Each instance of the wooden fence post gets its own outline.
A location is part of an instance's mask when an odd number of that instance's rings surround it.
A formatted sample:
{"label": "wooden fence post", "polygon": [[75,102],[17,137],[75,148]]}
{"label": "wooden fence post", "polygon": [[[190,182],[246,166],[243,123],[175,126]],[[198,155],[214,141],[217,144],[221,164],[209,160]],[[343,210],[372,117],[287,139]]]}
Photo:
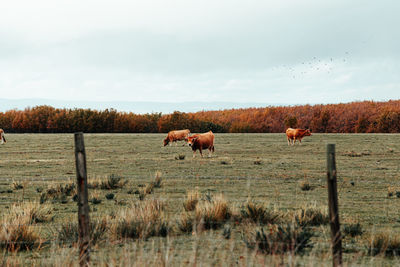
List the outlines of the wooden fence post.
{"label": "wooden fence post", "polygon": [[339,215],[338,208],[337,180],[336,164],[335,157],[335,144],[327,144],[327,173],[328,193],[329,213],[330,219],[331,235],[333,262],[333,267],[342,266],[342,239],[340,231]]}
{"label": "wooden fence post", "polygon": [[80,266],[88,266],[90,258],[90,244],[89,221],[89,213],[88,196],[87,179],[86,158],[84,142],[83,133],[79,132],[74,134],[75,146],[75,157],[76,163],[77,183],[78,207],[79,236],[79,247],[80,251],[79,258],[79,262]]}

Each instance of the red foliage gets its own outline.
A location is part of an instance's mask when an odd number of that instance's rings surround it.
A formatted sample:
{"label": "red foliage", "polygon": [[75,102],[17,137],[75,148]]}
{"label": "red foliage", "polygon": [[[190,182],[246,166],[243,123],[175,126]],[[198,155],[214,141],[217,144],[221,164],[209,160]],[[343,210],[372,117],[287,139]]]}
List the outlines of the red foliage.
{"label": "red foliage", "polygon": [[176,112],[164,115],[157,113],[140,115],[132,113],[118,112],[114,109],[101,111],[86,109],[58,109],[48,106],[39,106],[22,110],[10,110],[0,114],[0,127],[7,132],[63,133],[80,131],[97,133],[102,132],[123,132],[148,133],[167,132],[174,129],[189,129],[193,132],[205,132],[211,130],[215,132],[241,132],[274,133],[284,132],[287,127],[309,128],[314,132],[345,133],[369,133],[373,132],[396,133],[400,132],[400,100],[392,100],[385,102],[364,101],[344,104],[285,106],[274,107],[204,111],[193,113]]}

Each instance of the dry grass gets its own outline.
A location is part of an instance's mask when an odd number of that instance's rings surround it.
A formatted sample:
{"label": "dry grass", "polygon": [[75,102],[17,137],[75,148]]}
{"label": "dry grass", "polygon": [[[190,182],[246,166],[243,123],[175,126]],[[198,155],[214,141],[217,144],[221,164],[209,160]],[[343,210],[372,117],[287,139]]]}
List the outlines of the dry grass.
{"label": "dry grass", "polygon": [[137,203],[133,203],[128,207],[121,210],[116,217],[115,222],[113,222],[111,229],[113,236],[116,240],[129,238],[136,239],[146,239],[153,236],[166,236],[170,229],[170,227],[164,213],[164,203],[158,200],[153,199],[151,200],[147,200]]}
{"label": "dry grass", "polygon": [[127,181],[123,179],[122,178],[122,177],[112,174],[108,176],[107,180],[105,180],[101,181],[100,185],[100,189],[108,190],[122,188],[127,184]]}
{"label": "dry grass", "polygon": [[162,173],[160,171],[156,171],[155,174],[155,179],[153,183],[154,184],[154,188],[161,188],[162,186]]}
{"label": "dry grass", "polygon": [[46,191],[41,194],[40,199],[40,203],[43,203],[50,200],[53,202],[59,202],[64,203],[64,204],[68,202],[68,197],[75,195],[76,195],[77,191],[76,190],[76,184],[72,182],[64,185],[60,184],[56,185],[49,185],[49,187]]}
{"label": "dry grass", "polygon": [[400,235],[395,233],[394,234],[392,230],[386,230],[388,231],[381,232],[374,234],[369,238],[368,243],[368,250],[369,254],[375,256],[375,255],[396,256],[400,256]]}
{"label": "dry grass", "polygon": [[241,218],[245,220],[248,220],[254,223],[261,224],[271,224],[275,223],[282,217],[280,213],[278,211],[274,210],[268,205],[261,203],[257,203],[252,201],[248,201],[240,210]]}
{"label": "dry grass", "polygon": [[[69,222],[61,224],[61,227],[56,230],[57,239],[60,244],[74,245],[78,242],[79,234],[79,227],[77,222]],[[92,245],[96,245],[101,240],[105,239],[105,235],[109,229],[109,222],[110,218],[102,218],[104,219],[91,220],[89,225],[89,229],[90,241]]]}
{"label": "dry grass", "polygon": [[288,224],[286,225],[270,225],[265,229],[264,227],[252,229],[248,229],[243,234],[243,239],[248,247],[259,251],[266,254],[283,254],[288,252],[296,254],[302,252],[306,249],[312,247],[311,237],[313,236],[312,229],[301,227],[295,224]]}
{"label": "dry grass", "polygon": [[180,218],[177,222],[178,230],[184,233],[192,233],[195,229],[194,230],[195,224],[195,219],[194,215],[190,213],[189,213],[186,212],[182,213]]}
{"label": "dry grass", "polygon": [[315,204],[311,204],[305,205],[294,211],[292,215],[295,222],[301,226],[313,226],[324,225],[329,223],[329,216],[328,211],[326,207],[319,207],[314,203]]}
{"label": "dry grass", "polygon": [[195,217],[200,229],[217,229],[221,227],[231,216],[231,211],[226,200],[222,194],[217,194],[219,195],[214,196],[211,201],[203,201],[198,203],[195,210]]}
{"label": "dry grass", "polygon": [[48,218],[45,211],[37,207],[41,207],[34,204],[17,204],[12,206],[12,210],[4,215],[1,220],[0,231],[0,247],[8,250],[9,251],[14,251],[39,249],[44,241],[40,238],[39,228],[32,225],[37,222]]}
{"label": "dry grass", "polygon": [[[263,254],[238,246],[246,246],[240,239],[240,230],[248,224],[234,218],[234,208],[240,209],[249,197],[262,203],[273,203],[282,210],[293,210],[299,203],[315,201],[320,205],[327,202],[325,183],[325,142],[337,142],[338,186],[341,216],[349,214],[361,219],[360,224],[365,232],[361,237],[352,238],[346,235],[344,257],[350,266],[392,266],[397,264],[389,258],[364,256],[367,248],[363,242],[371,231],[389,226],[394,233],[399,225],[399,203],[394,191],[391,199],[387,199],[387,185],[398,186],[393,179],[399,175],[398,162],[400,151],[400,133],[389,136],[370,134],[366,135],[316,134],[305,143],[295,149],[288,147],[283,134],[254,134],[248,135],[216,134],[217,147],[216,157],[191,160],[173,160],[174,155],[183,154],[188,158],[193,154],[189,148],[178,147],[158,148],[162,135],[94,134],[86,136],[88,148],[88,176],[108,178],[104,174],[116,173],[129,180],[129,188],[99,192],[116,194],[116,200],[106,201],[92,208],[91,219],[113,211],[118,219],[120,204],[138,197],[127,193],[128,189],[141,190],[140,185],[154,181],[154,170],[163,170],[162,190],[154,189],[152,194],[146,196],[146,200],[155,197],[164,198],[169,207],[164,210],[173,226],[181,218],[183,201],[188,191],[198,187],[200,192],[223,193],[229,205],[232,215],[222,226],[220,230],[191,235],[168,235],[168,238],[152,238],[148,241],[114,241],[114,234],[106,234],[107,243],[93,250],[93,260],[97,265],[121,266],[125,247],[140,244],[144,249],[139,252],[132,250],[132,265],[155,261],[161,251],[168,260],[174,258],[172,266],[192,265],[197,257],[197,265],[237,265],[244,266],[263,265],[263,259],[245,262],[238,257]],[[33,201],[46,191],[49,183],[65,182],[75,175],[75,162],[72,156],[71,135],[24,135],[12,135],[13,146],[2,146],[1,150],[8,158],[0,163],[1,176],[19,181],[29,180],[30,185],[21,190],[9,191],[12,180],[0,184],[1,197],[0,210],[4,211],[11,207],[11,203],[23,199]],[[330,264],[329,227],[311,227],[316,235],[313,239],[317,242],[313,250],[300,257],[284,255],[276,261],[276,265],[322,266]],[[53,202],[51,198],[45,203],[53,205],[55,220],[41,226],[40,237],[51,240],[48,229],[58,227],[60,223],[76,219],[76,205],[68,195],[68,203],[60,205],[59,201]],[[47,247],[38,253],[20,253],[21,265],[50,265],[60,256],[49,256]],[[300,173],[306,173],[315,190],[305,192],[300,190],[298,182]],[[344,152],[352,149],[358,153],[370,149],[371,156],[359,157],[342,156]],[[188,213],[187,225],[193,222],[195,230],[197,225],[194,211]],[[61,264],[72,262],[76,264],[77,251],[75,249],[70,259],[60,260]],[[221,234],[227,225],[231,226],[230,240],[226,240]],[[226,157],[233,158],[234,165],[224,165],[219,163]],[[341,182],[343,177],[355,182],[356,186]],[[252,164],[258,156],[263,161],[261,165]],[[387,147],[393,147],[394,153],[387,152]],[[42,193],[35,190],[39,187],[43,188]],[[270,264],[268,254],[266,266]],[[188,233],[194,227],[187,227]],[[170,245],[164,245],[173,240]]]}
{"label": "dry grass", "polygon": [[198,190],[196,188],[195,190],[191,190],[187,192],[187,195],[184,201],[183,205],[185,210],[187,211],[191,211],[195,210],[196,206],[199,201],[200,197],[200,194]]}
{"label": "dry grass", "polygon": [[25,224],[29,224],[49,222],[53,220],[54,216],[53,214],[53,209],[51,205],[47,204],[41,204],[37,202],[24,202],[20,203],[14,203],[11,207],[8,214],[7,212],[4,216],[10,220],[16,219],[19,222]]}
{"label": "dry grass", "polygon": [[302,180],[299,183],[300,189],[303,191],[308,191],[312,189],[312,188],[308,180],[306,179]]}
{"label": "dry grass", "polygon": [[101,203],[102,201],[100,192],[96,190],[90,192],[89,200],[92,204],[96,205]]}
{"label": "dry grass", "polygon": [[14,181],[13,181],[11,185],[11,188],[14,190],[19,190],[24,188],[25,186],[22,182]]}

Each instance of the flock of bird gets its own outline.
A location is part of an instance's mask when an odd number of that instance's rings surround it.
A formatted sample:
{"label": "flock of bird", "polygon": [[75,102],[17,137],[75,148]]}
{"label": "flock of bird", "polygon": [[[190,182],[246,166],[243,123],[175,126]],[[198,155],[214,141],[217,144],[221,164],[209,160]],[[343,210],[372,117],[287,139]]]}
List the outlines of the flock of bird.
{"label": "flock of bird", "polygon": [[272,68],[272,70],[279,71],[283,71],[287,73],[289,69],[290,76],[294,79],[303,77],[305,75],[318,72],[321,73],[331,74],[333,71],[335,66],[346,63],[348,61],[348,57],[350,53],[346,51],[344,56],[339,58],[335,58],[331,57],[326,59],[323,59],[315,57],[308,61],[304,61],[294,66],[290,66],[286,64]]}

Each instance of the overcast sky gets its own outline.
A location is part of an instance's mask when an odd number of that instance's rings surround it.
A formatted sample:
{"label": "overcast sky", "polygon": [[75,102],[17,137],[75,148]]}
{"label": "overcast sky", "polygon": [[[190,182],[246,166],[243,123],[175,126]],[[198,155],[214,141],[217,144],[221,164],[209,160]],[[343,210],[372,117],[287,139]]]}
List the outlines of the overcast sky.
{"label": "overcast sky", "polygon": [[346,102],[360,100],[384,100],[400,98],[400,15],[400,1],[336,0],[332,1],[238,0],[145,0],[124,1],[78,0],[58,1],[50,0],[20,1],[2,1],[0,9],[0,99],[19,99],[34,98],[78,101],[145,101],[168,102],[204,101],[209,102],[251,102],[288,104],[327,103]]}

